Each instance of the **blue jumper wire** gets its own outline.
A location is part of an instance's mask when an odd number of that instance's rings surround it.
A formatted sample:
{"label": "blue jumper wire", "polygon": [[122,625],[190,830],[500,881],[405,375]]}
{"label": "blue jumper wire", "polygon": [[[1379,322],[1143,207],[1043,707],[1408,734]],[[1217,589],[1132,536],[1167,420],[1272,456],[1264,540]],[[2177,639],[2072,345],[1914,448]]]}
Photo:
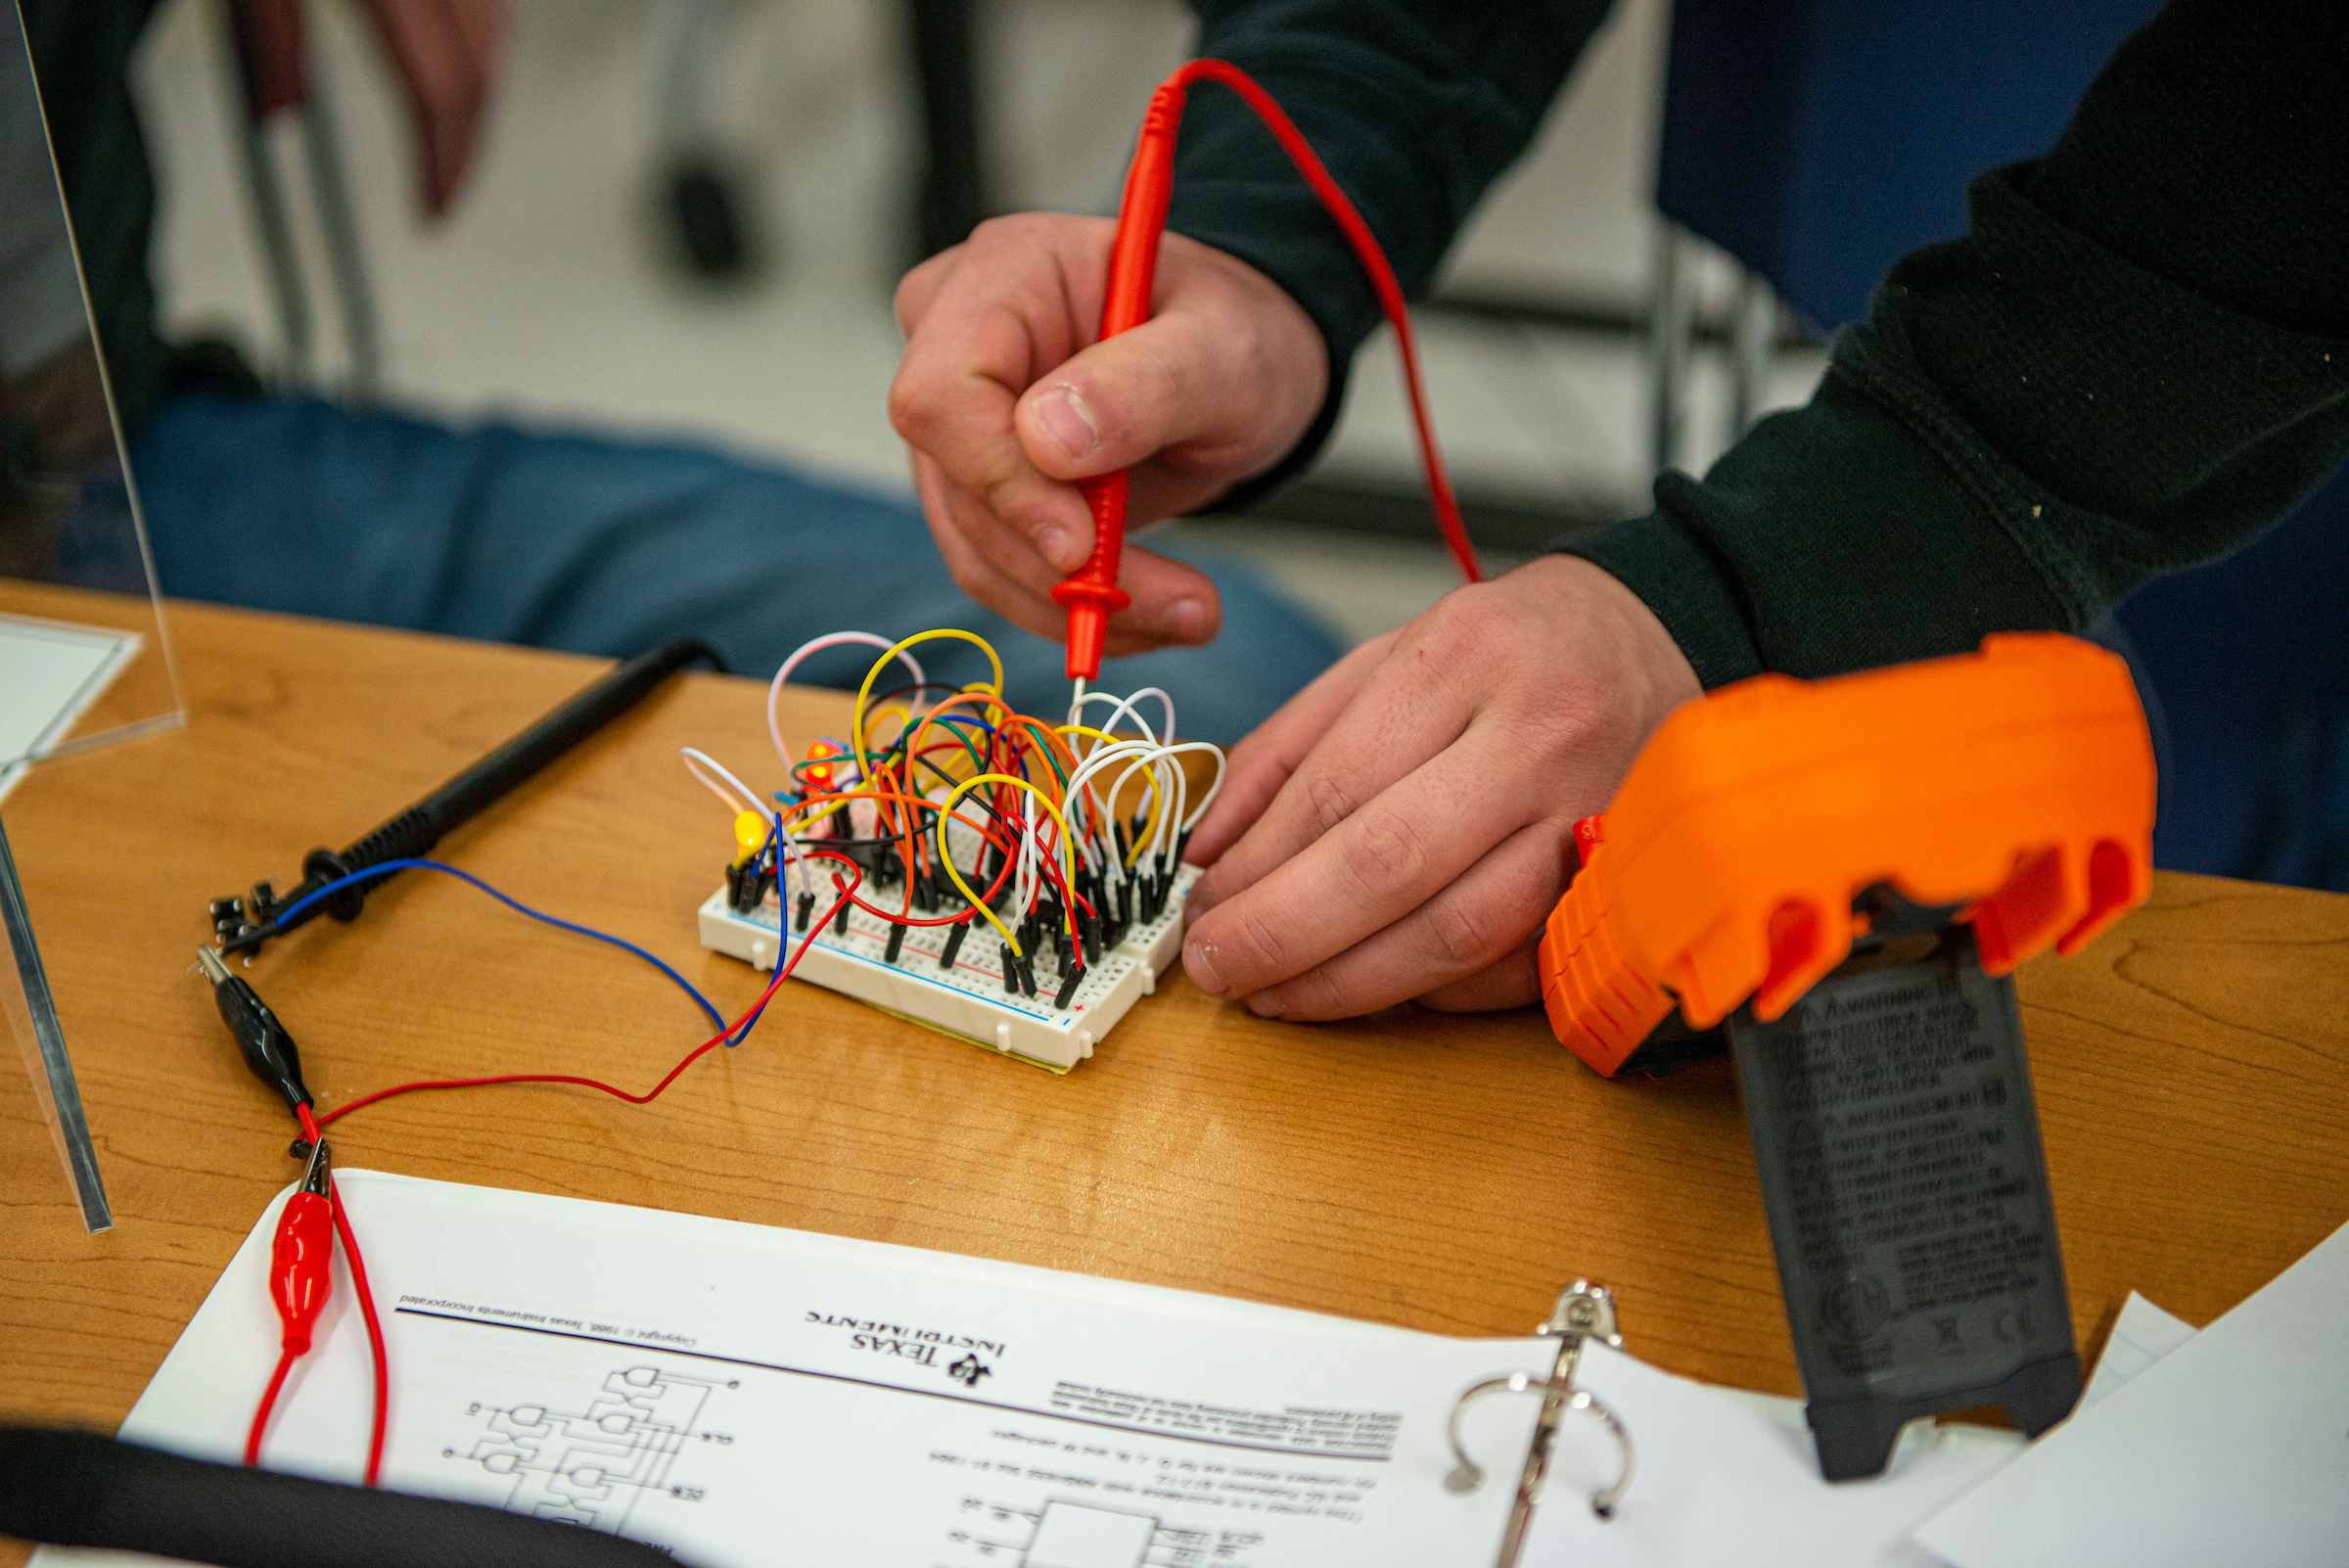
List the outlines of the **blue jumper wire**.
{"label": "blue jumper wire", "polygon": [[[690,982],[656,954],[624,939],[535,910],[474,875],[444,862],[422,858],[400,858],[386,861],[333,881],[317,889],[277,914],[282,921],[345,887],[405,869],[421,869],[442,872],[464,881],[520,913],[541,923],[616,946],[651,964],[685,992],[721,1032],[727,1028],[722,1014]],[[740,1043],[764,1011],[761,1004],[725,1042],[730,1048]],[[788,912],[786,908],[783,940],[788,942]]]}

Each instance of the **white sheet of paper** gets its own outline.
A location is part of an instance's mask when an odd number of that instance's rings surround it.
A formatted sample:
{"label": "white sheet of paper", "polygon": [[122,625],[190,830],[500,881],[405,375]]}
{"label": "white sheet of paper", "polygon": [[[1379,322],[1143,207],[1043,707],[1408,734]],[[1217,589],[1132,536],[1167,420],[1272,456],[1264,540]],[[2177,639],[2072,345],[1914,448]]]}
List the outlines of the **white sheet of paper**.
{"label": "white sheet of paper", "polygon": [[1637,1446],[1637,1478],[1613,1518],[1601,1522],[1587,1504],[1589,1493],[1613,1480],[1613,1444],[1597,1422],[1570,1414],[1553,1450],[1552,1469],[1520,1568],[1920,1568],[1934,1560],[1906,1543],[1916,1525],[2013,1457],[2023,1447],[2019,1434],[1989,1429],[1913,1423],[1905,1433],[1883,1477],[1830,1485],[1821,1479],[1801,1401],[1707,1386],[1669,1374],[1601,1345],[1587,1349],[1577,1379],[1623,1416]]}
{"label": "white sheet of paper", "polygon": [[136,654],[142,640],[134,634],[0,614],[0,800],[14,787],[28,764],[21,760],[37,756],[66,736],[75,720]]}
{"label": "white sheet of paper", "polygon": [[[1495,1558],[1512,1489],[1492,1483],[1466,1499],[1447,1493],[1446,1420],[1460,1390],[1489,1376],[1546,1368],[1549,1341],[1451,1339],[1161,1289],[748,1224],[348,1171],[338,1176],[384,1315],[393,1378],[385,1482],[412,1490],[529,1510],[657,1543],[694,1565],[888,1561],[943,1568],[1197,1562],[1230,1568],[1483,1567]],[[263,1272],[282,1196],[261,1219],[121,1427],[123,1438],[233,1461],[276,1351]],[[264,1450],[271,1465],[343,1479],[358,1477],[370,1408],[364,1334],[346,1276],[340,1276],[318,1345],[289,1382]],[[1523,1457],[1537,1401],[1480,1401],[1466,1426],[1474,1453]],[[111,1560],[47,1551],[48,1564]]]}
{"label": "white sheet of paper", "polygon": [[2197,1334],[2197,1330],[2133,1290],[2120,1312],[2096,1367],[2085,1388],[2075,1413],[2087,1410]]}
{"label": "white sheet of paper", "polygon": [[2349,1562],[2349,1226],[2344,1226],[2262,1290],[2045,1437],[2009,1466],[1918,1531],[1918,1541],[1964,1568],[2026,1568],[2124,1563],[2140,1568],[2226,1563],[2232,1566]]}

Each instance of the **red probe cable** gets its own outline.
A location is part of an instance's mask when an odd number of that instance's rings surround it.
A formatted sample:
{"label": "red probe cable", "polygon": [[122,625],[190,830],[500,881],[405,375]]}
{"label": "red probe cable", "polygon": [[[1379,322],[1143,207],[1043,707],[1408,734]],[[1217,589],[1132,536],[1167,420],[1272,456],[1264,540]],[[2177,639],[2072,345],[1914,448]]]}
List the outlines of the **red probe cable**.
{"label": "red probe cable", "polygon": [[[1130,330],[1149,320],[1158,254],[1171,197],[1175,138],[1189,87],[1202,79],[1219,82],[1237,94],[1264,121],[1340,228],[1373,285],[1385,316],[1395,330],[1434,511],[1447,543],[1468,582],[1484,580],[1432,428],[1412,327],[1402,290],[1373,234],[1303,135],[1270,96],[1238,68],[1220,59],[1195,59],[1178,68],[1152,95],[1126,181],[1110,261],[1099,340]],[[1128,607],[1130,598],[1118,584],[1128,500],[1129,472],[1121,470],[1079,482],[1095,523],[1094,550],[1084,565],[1051,589],[1051,597],[1068,612],[1066,671],[1073,679],[1097,677],[1109,616]]]}

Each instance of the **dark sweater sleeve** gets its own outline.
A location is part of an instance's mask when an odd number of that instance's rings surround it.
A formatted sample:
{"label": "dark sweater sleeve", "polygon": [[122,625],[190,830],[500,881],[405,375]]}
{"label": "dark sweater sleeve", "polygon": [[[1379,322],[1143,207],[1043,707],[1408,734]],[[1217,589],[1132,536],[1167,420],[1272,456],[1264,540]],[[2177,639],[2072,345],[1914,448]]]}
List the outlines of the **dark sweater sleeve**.
{"label": "dark sweater sleeve", "polygon": [[1655,512],[1564,544],[1629,584],[1664,620],[1708,688],[1767,669],[1811,676],[1966,650],[1996,629],[2083,629],[2139,582],[2238,548],[2284,515],[2349,454],[2349,5],[2176,0],[2106,65],[2049,155],[1976,179],[1967,236],[1911,254],[1880,284],[1867,323],[1841,334],[1811,404],[1765,420],[1698,481],[1674,473],[1657,480]]}
{"label": "dark sweater sleeve", "polygon": [[[1266,88],[1297,123],[1381,243],[1406,296],[1422,293],[1486,187],[1529,145],[1549,103],[1612,2],[1601,0],[1201,0],[1198,54],[1235,63]],[[1241,101],[1219,86],[1204,83],[1191,93],[1179,133],[1169,228],[1239,256],[1286,288],[1319,326],[1330,352],[1329,392],[1314,426],[1286,458],[1217,504],[1243,505],[1313,460],[1334,426],[1353,353],[1382,319],[1375,296],[1347,243],[1276,143]]]}

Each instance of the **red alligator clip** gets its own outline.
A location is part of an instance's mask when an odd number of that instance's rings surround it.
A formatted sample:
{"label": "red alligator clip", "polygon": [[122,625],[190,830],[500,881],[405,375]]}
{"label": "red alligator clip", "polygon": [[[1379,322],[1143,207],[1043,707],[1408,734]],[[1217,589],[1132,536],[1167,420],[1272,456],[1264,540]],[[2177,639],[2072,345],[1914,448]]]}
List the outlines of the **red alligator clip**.
{"label": "red alligator clip", "polygon": [[282,1348],[297,1358],[310,1350],[312,1331],[331,1295],[331,1261],[334,1235],[332,1204],[328,1184],[329,1155],[322,1139],[314,1145],[301,1189],[290,1197],[282,1213],[273,1247],[269,1280],[273,1301],[283,1327]]}

